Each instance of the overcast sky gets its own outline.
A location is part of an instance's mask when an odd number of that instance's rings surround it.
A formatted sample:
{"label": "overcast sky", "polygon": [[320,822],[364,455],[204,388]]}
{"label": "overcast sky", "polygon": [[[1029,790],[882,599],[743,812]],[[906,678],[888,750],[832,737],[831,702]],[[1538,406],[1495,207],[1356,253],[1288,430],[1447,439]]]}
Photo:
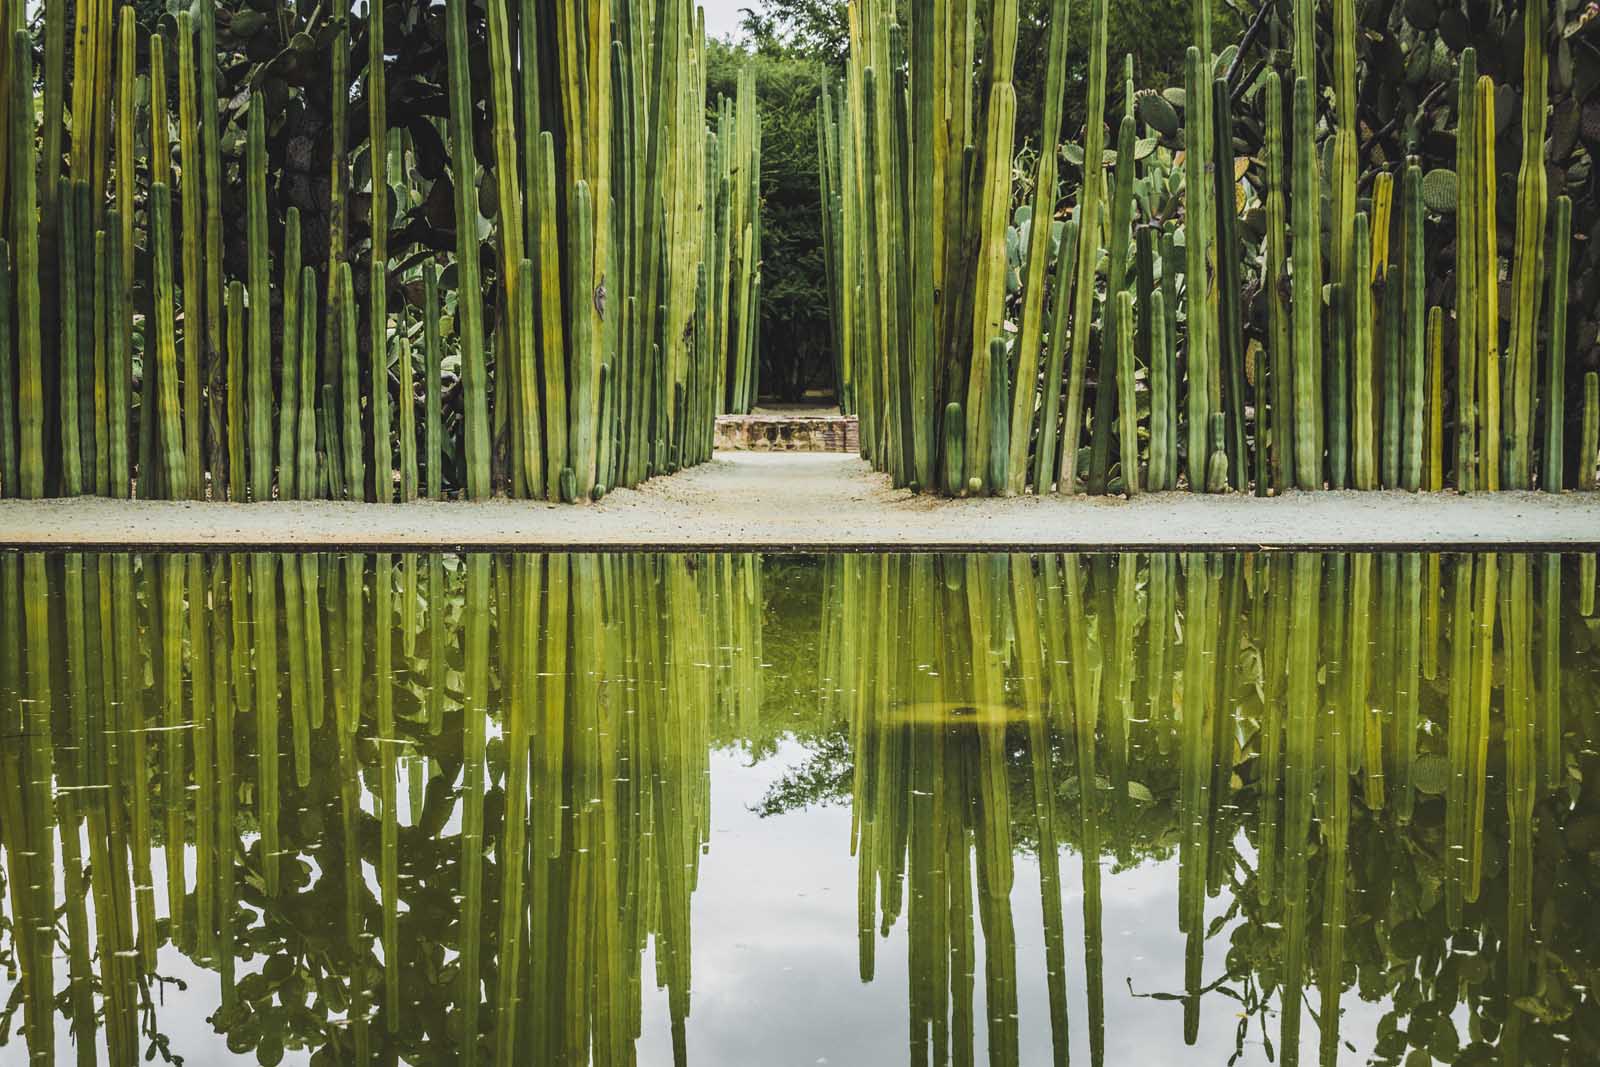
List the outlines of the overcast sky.
{"label": "overcast sky", "polygon": [[737,32],[739,25],[741,7],[756,7],[756,0],[699,0],[706,13],[707,32],[709,36],[720,38],[728,34]]}

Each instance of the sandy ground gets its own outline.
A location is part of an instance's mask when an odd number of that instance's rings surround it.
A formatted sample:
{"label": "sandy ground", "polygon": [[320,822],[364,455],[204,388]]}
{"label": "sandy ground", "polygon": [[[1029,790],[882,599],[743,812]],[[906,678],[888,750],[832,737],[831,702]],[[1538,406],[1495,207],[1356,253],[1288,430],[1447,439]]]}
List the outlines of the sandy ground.
{"label": "sandy ground", "polygon": [[579,507],[503,501],[477,505],[454,502],[393,506],[326,503],[243,505],[95,500],[0,502],[0,546],[39,548],[141,545],[198,548],[252,547],[393,549],[468,546],[550,548],[819,549],[1056,549],[1209,547],[1226,548],[1467,548],[1493,545],[1550,548],[1600,547],[1600,494],[1554,496],[1533,493],[1467,497],[1376,493],[1294,494],[1275,500],[1168,493],[1125,500],[1072,498],[942,501],[896,490],[855,457],[825,454],[722,453],[705,466]]}

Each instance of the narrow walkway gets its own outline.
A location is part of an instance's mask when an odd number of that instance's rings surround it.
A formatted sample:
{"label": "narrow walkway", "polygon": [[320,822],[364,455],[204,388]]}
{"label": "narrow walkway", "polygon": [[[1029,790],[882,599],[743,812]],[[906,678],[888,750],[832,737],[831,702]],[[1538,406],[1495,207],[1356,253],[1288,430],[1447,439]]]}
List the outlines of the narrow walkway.
{"label": "narrow walkway", "polygon": [[393,506],[311,503],[248,505],[82,500],[0,503],[0,546],[35,548],[143,546],[192,548],[415,549],[450,547],[751,550],[1231,548],[1445,548],[1502,547],[1600,549],[1600,494],[1553,496],[1532,493],[1469,497],[1373,493],[1294,494],[1278,500],[1169,494],[1128,501],[1060,498],[942,501],[893,490],[857,458],[834,454],[719,453],[714,462],[634,491],[618,491],[600,504],[576,507],[504,501],[476,505],[454,502]]}

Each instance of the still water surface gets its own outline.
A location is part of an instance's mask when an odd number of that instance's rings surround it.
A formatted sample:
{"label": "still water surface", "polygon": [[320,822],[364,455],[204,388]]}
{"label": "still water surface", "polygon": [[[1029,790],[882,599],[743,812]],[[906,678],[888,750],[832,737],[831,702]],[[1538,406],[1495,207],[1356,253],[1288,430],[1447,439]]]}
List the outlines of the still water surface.
{"label": "still water surface", "polygon": [[0,1063],[56,1063],[759,1064],[1590,1064],[1600,1061],[1600,761],[1600,636],[1593,557],[1352,555],[857,556],[299,555],[0,556]]}

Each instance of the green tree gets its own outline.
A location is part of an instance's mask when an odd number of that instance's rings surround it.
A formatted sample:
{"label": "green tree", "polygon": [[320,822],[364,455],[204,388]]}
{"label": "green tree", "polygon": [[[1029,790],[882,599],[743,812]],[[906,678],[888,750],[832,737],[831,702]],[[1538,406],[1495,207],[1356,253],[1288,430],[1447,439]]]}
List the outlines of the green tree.
{"label": "green tree", "polygon": [[831,76],[829,66],[759,27],[750,35],[754,46],[711,41],[707,56],[708,107],[721,95],[734,96],[739,71],[746,65],[754,66],[763,133],[762,152],[763,223],[760,375],[761,395],[789,403],[801,400],[808,391],[832,389],[831,331],[822,238],[815,107],[822,85]]}

